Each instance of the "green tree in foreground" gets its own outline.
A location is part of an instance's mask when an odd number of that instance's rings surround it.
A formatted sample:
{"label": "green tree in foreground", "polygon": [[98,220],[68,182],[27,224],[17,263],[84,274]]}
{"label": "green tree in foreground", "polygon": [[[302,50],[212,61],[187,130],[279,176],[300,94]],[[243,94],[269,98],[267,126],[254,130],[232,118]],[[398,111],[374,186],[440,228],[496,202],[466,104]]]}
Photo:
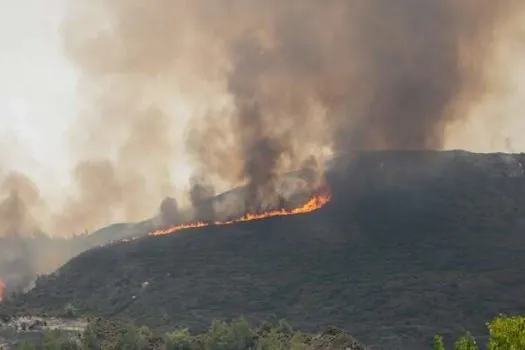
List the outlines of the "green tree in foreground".
{"label": "green tree in foreground", "polygon": [[[231,322],[219,321],[214,321],[208,331],[202,334],[192,335],[188,329],[179,329],[162,335],[156,334],[147,327],[138,327],[132,324],[113,321],[106,321],[101,319],[91,320],[85,329],[81,337],[73,337],[53,331],[45,332],[43,342],[37,346],[24,342],[18,344],[18,350],[31,350],[35,349],[54,350],[107,350],[111,349],[132,350],[160,349],[173,350],[287,350],[330,349],[365,349],[354,338],[342,331],[331,327],[325,332],[318,334],[308,334],[295,331],[287,322],[281,321],[277,324],[266,323],[257,329],[252,329],[244,318],[240,318]],[[487,324],[490,335],[487,346],[489,350],[525,350],[525,316],[499,316]],[[454,342],[453,350],[478,350],[479,348],[474,337],[468,332]],[[432,350],[446,350],[441,336],[436,335],[433,342]]]}
{"label": "green tree in foreground", "polygon": [[[490,335],[489,340],[487,345],[489,350],[525,350],[525,316],[508,316],[500,315],[488,323],[487,325]],[[474,337],[468,332],[465,335],[457,339],[454,344],[454,350],[478,350],[479,348]],[[434,337],[433,350],[445,350],[441,336],[438,335]]]}
{"label": "green tree in foreground", "polygon": [[183,328],[185,329],[180,329],[166,334],[165,336],[166,350],[191,350],[191,334],[187,328]]}
{"label": "green tree in foreground", "polygon": [[440,335],[436,335],[434,338],[434,341],[432,350],[445,350],[444,343],[443,344],[443,339]]}
{"label": "green tree in foreground", "polygon": [[456,341],[454,345],[454,350],[479,350],[479,349],[475,340],[469,331],[463,336],[461,337],[457,340]]}
{"label": "green tree in foreground", "polygon": [[230,322],[220,321],[214,321],[206,333],[192,335],[188,329],[179,329],[162,335],[156,334],[146,327],[138,327],[130,323],[97,319],[91,320],[80,337],[73,336],[56,332],[46,332],[43,343],[36,345],[25,343],[18,344],[18,349],[23,350],[45,349],[50,350],[140,350],[146,349],[179,350],[275,350],[344,349],[361,350],[365,349],[354,338],[342,331],[331,327],[325,332],[317,334],[312,334],[297,332],[286,321],[281,321],[276,324],[266,323],[256,329],[252,329],[243,317]]}
{"label": "green tree in foreground", "polygon": [[251,345],[253,338],[253,334],[248,323],[243,317],[228,324],[227,322],[221,321],[214,321],[205,337],[205,341],[204,342],[206,350],[225,350],[244,349]]}
{"label": "green tree in foreground", "polygon": [[521,350],[525,349],[525,317],[521,316],[499,316],[490,322],[488,326],[490,334],[490,338],[488,346],[489,350]]}

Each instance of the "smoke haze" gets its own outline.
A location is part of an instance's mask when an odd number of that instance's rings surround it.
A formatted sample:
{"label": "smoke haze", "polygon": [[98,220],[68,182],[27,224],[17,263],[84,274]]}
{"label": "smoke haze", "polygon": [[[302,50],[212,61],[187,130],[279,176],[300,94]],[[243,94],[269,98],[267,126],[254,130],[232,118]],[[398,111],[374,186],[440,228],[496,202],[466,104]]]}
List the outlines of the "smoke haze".
{"label": "smoke haze", "polygon": [[[247,209],[253,210],[280,200],[275,184],[276,174],[322,160],[325,154],[365,149],[440,149],[450,144],[447,138],[449,127],[475,118],[469,112],[500,84],[502,76],[490,73],[496,61],[495,53],[509,25],[525,9],[525,2],[516,0],[328,0],[268,0],[150,0],[73,0],[63,26],[64,53],[81,73],[78,91],[81,106],[75,126],[69,131],[73,183],[61,210],[50,210],[35,184],[22,174],[6,175],[1,182],[0,215],[10,217],[2,222],[0,233],[40,229],[51,234],[68,235],[100,227],[115,221],[138,221],[158,213],[169,222],[184,202],[183,191],[194,205],[216,192],[215,182],[231,185],[248,183]],[[205,173],[211,185],[188,180],[187,188],[174,188],[171,180],[175,162],[187,156],[193,168]],[[181,99],[191,106],[189,125],[177,105]],[[159,210],[160,203],[167,196],[173,197]],[[8,174],[9,164],[5,162],[0,167]]]}

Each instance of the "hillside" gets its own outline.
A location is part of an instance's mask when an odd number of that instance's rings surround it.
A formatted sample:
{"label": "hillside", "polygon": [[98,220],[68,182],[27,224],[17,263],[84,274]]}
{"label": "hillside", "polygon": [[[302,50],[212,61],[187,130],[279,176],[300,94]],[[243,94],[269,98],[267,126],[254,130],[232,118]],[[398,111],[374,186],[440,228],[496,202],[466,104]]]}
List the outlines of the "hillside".
{"label": "hillside", "polygon": [[[145,236],[156,229],[163,227],[161,215],[157,215],[136,223],[115,223],[92,232],[65,237],[48,235],[41,232],[18,232],[4,236],[0,236],[0,278],[7,286],[6,295],[27,290],[32,287],[37,276],[52,272],[61,266],[76,255],[95,247],[126,239]],[[217,214],[216,219],[226,219],[238,217],[244,213],[244,209],[238,205],[243,203],[238,198],[244,198],[245,186],[239,186],[205,200],[196,208],[188,207],[180,208],[179,215],[171,218],[174,224],[188,223],[197,212]],[[309,196],[309,192],[296,186],[307,181],[309,174],[305,169],[281,175],[278,182],[287,190],[287,204],[294,208],[296,203],[302,203]],[[210,207],[214,209],[210,211]]]}
{"label": "hillside", "polygon": [[390,349],[419,349],[428,347],[434,334],[455,335],[469,328],[475,335],[485,331],[485,322],[499,313],[525,312],[525,275],[521,272],[525,262],[525,178],[523,174],[525,155],[475,154],[464,152],[363,152],[338,160],[328,178],[334,199],[321,210],[307,215],[274,218],[226,226],[186,230],[170,236],[148,237],[136,241],[92,249],[73,259],[53,275],[39,280],[36,288],[27,294],[0,306],[0,312],[60,312],[70,302],[81,312],[113,317],[128,317],[155,327],[179,324],[199,329],[208,325],[211,319],[236,317],[241,314],[251,321],[286,318],[296,327],[311,330],[331,325],[343,328],[367,344]]}

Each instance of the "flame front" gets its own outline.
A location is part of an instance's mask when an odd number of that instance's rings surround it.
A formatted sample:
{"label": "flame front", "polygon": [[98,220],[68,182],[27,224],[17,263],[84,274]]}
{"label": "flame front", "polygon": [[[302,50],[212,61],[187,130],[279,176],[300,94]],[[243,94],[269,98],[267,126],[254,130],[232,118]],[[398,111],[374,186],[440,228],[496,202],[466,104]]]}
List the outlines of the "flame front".
{"label": "flame front", "polygon": [[280,209],[268,211],[268,212],[252,214],[248,213],[239,218],[227,221],[217,221],[209,223],[207,222],[197,222],[172,226],[164,229],[162,229],[149,233],[150,236],[158,236],[171,234],[184,229],[220,225],[224,225],[261,219],[279,216],[295,215],[308,213],[319,209],[329,202],[331,199],[331,194],[328,188],[323,188],[311,197],[305,204],[300,207],[292,209]]}

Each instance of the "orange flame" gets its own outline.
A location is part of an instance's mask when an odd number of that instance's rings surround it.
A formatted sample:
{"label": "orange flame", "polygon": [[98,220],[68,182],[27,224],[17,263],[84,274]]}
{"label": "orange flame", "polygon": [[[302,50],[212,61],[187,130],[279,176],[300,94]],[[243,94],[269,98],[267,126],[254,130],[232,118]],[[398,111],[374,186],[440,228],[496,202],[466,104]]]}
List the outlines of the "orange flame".
{"label": "orange flame", "polygon": [[319,209],[329,202],[331,199],[331,194],[328,188],[326,187],[314,194],[305,204],[300,207],[292,209],[279,209],[261,213],[252,214],[248,213],[239,218],[226,221],[217,221],[209,223],[207,222],[197,222],[172,226],[164,229],[162,229],[149,233],[150,236],[158,236],[170,234],[185,229],[219,225],[226,225],[235,223],[261,219],[279,216],[295,215],[308,213]]}
{"label": "orange flame", "polygon": [[0,280],[0,304],[3,301],[4,297],[4,293],[5,285],[1,279]]}

